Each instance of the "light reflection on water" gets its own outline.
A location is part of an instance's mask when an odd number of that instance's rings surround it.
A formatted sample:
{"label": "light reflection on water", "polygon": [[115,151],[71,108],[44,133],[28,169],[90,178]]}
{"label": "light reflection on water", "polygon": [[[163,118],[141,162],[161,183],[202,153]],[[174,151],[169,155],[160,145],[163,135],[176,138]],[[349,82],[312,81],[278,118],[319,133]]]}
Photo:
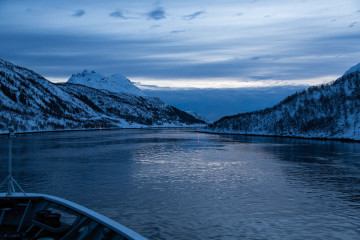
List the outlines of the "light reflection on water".
{"label": "light reflection on water", "polygon": [[[51,194],[71,200],[97,211],[125,225],[151,239],[320,239],[358,239],[360,232],[360,144],[276,138],[270,138],[200,134],[200,140],[198,144],[198,134],[189,130],[168,129],[166,130],[129,130],[55,133],[19,135],[14,139],[13,147],[15,177],[27,192],[38,192]],[[6,177],[8,138],[0,136],[0,175]]]}

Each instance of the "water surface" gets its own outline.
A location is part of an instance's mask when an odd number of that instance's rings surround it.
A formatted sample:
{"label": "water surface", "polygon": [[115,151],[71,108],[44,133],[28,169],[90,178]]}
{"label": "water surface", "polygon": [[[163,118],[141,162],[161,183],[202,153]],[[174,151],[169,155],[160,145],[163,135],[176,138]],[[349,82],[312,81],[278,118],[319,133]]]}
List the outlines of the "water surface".
{"label": "water surface", "polygon": [[[178,129],[132,130],[51,133],[19,135],[13,140],[14,170],[15,177],[25,191],[51,194],[73,201],[103,214],[151,239],[359,239],[360,233],[360,144],[295,139],[199,134],[190,130]],[[7,166],[8,140],[5,136],[0,136],[0,176],[5,179]]]}

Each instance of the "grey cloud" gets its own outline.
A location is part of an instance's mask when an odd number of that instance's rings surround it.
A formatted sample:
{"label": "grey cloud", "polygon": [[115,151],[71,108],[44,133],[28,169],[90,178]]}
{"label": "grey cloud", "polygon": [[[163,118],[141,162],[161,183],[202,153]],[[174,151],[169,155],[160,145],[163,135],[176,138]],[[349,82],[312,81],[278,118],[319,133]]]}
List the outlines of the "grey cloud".
{"label": "grey cloud", "polygon": [[358,22],[354,22],[347,27],[351,28],[354,27],[357,23]]}
{"label": "grey cloud", "polygon": [[249,76],[251,79],[256,80],[271,80],[277,78],[273,76],[259,76],[255,75],[253,76]]}
{"label": "grey cloud", "polygon": [[166,13],[163,8],[159,7],[147,13],[148,19],[154,20],[158,20],[165,19],[166,17]]}
{"label": "grey cloud", "polygon": [[[321,38],[297,41],[285,44],[282,50],[276,51],[269,55],[250,55],[245,59],[232,59],[225,61],[195,63],[181,57],[182,53],[199,53],[218,48],[217,43],[205,43],[188,45],[178,41],[175,37],[166,39],[150,38],[140,39],[123,36],[121,40],[103,36],[85,36],[60,32],[55,34],[34,32],[14,32],[5,28],[0,28],[0,46],[1,58],[32,69],[46,76],[61,77],[67,77],[83,68],[94,68],[106,74],[121,73],[128,76],[139,77],[175,79],[180,78],[197,78],[202,79],[218,77],[248,77],[255,80],[262,79],[270,76],[274,79],[282,80],[311,78],[330,75],[340,75],[353,65],[359,63],[352,57],[345,57],[337,58],[332,56],[340,55],[345,56],[349,53],[353,56],[360,53],[360,48],[358,41],[360,34],[331,36]],[[225,43],[230,47],[239,45],[239,41],[235,39]],[[161,56],[168,56],[181,54],[178,58],[158,57]],[[261,38],[258,42],[254,40],[252,44],[263,44]]]}
{"label": "grey cloud", "polygon": [[29,15],[36,16],[40,16],[44,15],[44,11],[43,13],[41,10],[34,8],[36,9],[32,8],[27,8],[26,11]]}
{"label": "grey cloud", "polygon": [[[105,74],[110,74],[119,72],[125,75],[133,75],[137,74],[144,75],[152,68],[156,70],[159,68],[153,59],[145,60],[140,59],[143,54],[151,55],[154,49],[161,53],[161,45],[165,44],[158,40],[154,41],[150,39],[139,40],[137,39],[127,39],[117,40],[105,38],[97,36],[89,36],[85,37],[78,35],[74,35],[62,33],[57,34],[22,33],[9,33],[5,34],[0,29],[0,46],[1,58],[32,69],[45,76],[61,77],[68,76],[82,68],[94,68],[98,69]],[[122,57],[118,58],[120,52]],[[144,69],[140,66],[143,65]]]}
{"label": "grey cloud", "polygon": [[125,20],[128,19],[128,18],[124,16],[124,14],[120,11],[115,11],[109,14],[110,18],[111,17],[125,19]]}
{"label": "grey cloud", "polygon": [[185,30],[176,30],[169,32],[172,34],[181,33],[185,32]]}
{"label": "grey cloud", "polygon": [[81,9],[80,9],[76,11],[75,12],[72,16],[75,17],[83,17],[81,16],[85,15],[85,11]]}
{"label": "grey cloud", "polygon": [[161,28],[161,25],[159,24],[155,24],[151,26],[150,25],[150,29],[156,29]]}
{"label": "grey cloud", "polygon": [[260,60],[260,57],[256,56],[251,58],[250,59],[250,60],[255,61]]}
{"label": "grey cloud", "polygon": [[[346,42],[345,44],[356,43],[360,37],[360,33],[356,33],[358,34],[352,34],[334,35],[326,37],[320,38],[317,40],[324,41],[328,44],[330,43],[335,45],[336,43],[340,41],[341,42]],[[345,43],[342,43],[340,44],[344,44]],[[353,47],[352,45],[351,47]]]}
{"label": "grey cloud", "polygon": [[183,16],[183,19],[188,20],[192,20],[196,18],[205,13],[205,11],[197,11],[197,12],[187,15]]}

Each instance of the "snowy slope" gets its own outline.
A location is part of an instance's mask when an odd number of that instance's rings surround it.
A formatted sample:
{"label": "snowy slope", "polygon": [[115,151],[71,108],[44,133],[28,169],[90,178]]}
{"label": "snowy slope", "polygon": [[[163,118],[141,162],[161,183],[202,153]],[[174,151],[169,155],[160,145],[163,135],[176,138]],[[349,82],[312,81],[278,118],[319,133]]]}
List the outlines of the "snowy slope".
{"label": "snowy slope", "polygon": [[51,130],[66,125],[70,127],[78,125],[79,119],[83,118],[93,120],[98,118],[97,114],[83,102],[79,101],[67,93],[63,91],[54,84],[32,71],[21,67],[16,66],[0,59],[0,133],[6,131],[9,125],[15,125],[18,131],[28,131]]}
{"label": "snowy slope", "polygon": [[344,76],[357,71],[360,71],[360,63],[352,67],[348,70],[345,72],[343,76]]}
{"label": "snowy slope", "polygon": [[67,82],[68,83],[84,85],[90,87],[98,89],[103,89],[114,92],[128,93],[137,95],[144,96],[140,89],[135,86],[130,80],[123,76],[119,74],[115,74],[107,77],[99,73],[92,71],[85,70],[81,73],[73,74]]}
{"label": "snowy slope", "polygon": [[215,122],[207,127],[208,131],[227,133],[249,134],[262,135],[293,136],[311,138],[345,138],[349,139],[360,140],[360,71],[355,71],[353,67],[347,74],[330,84],[324,84],[320,86],[311,87],[288,97],[276,106],[259,111],[246,113],[225,117]]}
{"label": "snowy slope", "polygon": [[0,59],[0,133],[6,133],[10,126],[14,126],[17,132],[24,132],[71,129],[85,129],[102,127],[107,128],[121,127],[125,128],[130,127],[159,126],[183,126],[195,124],[202,124],[205,123],[184,112],[166,104],[159,99],[136,95],[129,93],[116,93],[97,89],[70,83],[62,84],[53,84],[38,74],[30,70],[12,64]]}
{"label": "snowy slope", "polygon": [[107,90],[101,90],[81,85],[67,83],[58,85],[62,90],[83,101],[90,107],[100,115],[105,115],[113,119],[122,119],[131,124],[138,124],[150,126],[160,126],[164,125],[168,126],[172,125],[177,126],[196,124],[203,124],[204,122],[195,118],[192,116],[167,104],[161,100],[157,98],[124,93],[111,92]]}

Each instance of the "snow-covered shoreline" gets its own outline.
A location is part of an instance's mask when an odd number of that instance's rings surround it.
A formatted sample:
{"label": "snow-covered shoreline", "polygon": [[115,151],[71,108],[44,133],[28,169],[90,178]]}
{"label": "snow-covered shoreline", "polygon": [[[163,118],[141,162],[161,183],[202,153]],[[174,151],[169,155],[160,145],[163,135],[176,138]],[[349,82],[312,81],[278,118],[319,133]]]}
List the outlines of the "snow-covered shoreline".
{"label": "snow-covered shoreline", "polygon": [[[19,135],[28,134],[48,133],[67,132],[88,131],[103,131],[122,130],[135,129],[139,130],[160,129],[187,129],[204,127],[204,125],[166,125],[162,126],[152,126],[132,127],[124,127],[104,128],[97,128],[77,129],[67,129],[57,130],[55,129],[51,130],[51,129],[40,131],[23,131],[15,132],[16,135],[21,134]],[[9,131],[0,131],[0,136],[3,135],[8,135]]]}
{"label": "snow-covered shoreline", "polygon": [[207,129],[200,129],[199,132],[202,133],[210,134],[223,135],[234,135],[247,136],[262,137],[283,138],[301,139],[308,140],[330,141],[353,142],[357,142],[360,143],[360,139],[348,138],[342,137],[316,136],[296,135],[282,135],[268,134],[262,133],[264,134],[258,133],[249,133],[230,131],[229,132],[225,131],[214,131]]}

